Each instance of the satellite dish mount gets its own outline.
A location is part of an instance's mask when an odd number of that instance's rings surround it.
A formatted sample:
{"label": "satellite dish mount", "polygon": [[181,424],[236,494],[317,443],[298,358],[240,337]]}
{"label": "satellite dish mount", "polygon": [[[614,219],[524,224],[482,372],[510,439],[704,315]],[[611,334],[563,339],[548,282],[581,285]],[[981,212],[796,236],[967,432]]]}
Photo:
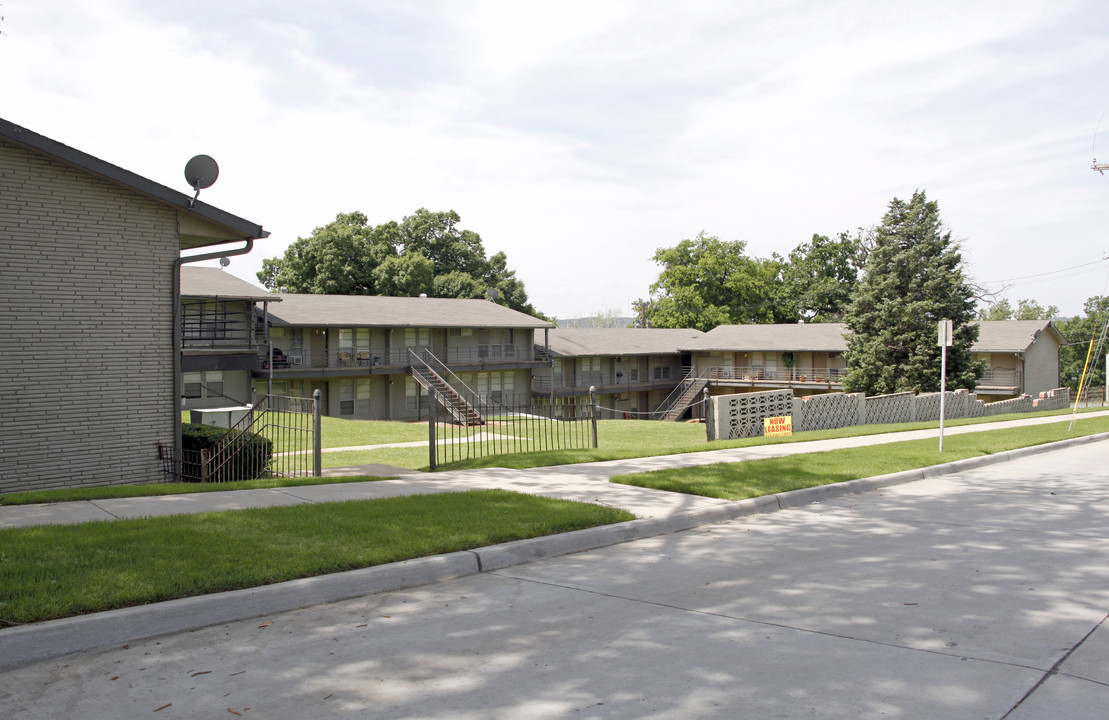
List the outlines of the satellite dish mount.
{"label": "satellite dish mount", "polygon": [[203,154],[192,157],[186,164],[184,172],[186,180],[196,193],[189,203],[190,209],[194,206],[201,189],[205,189],[213,185],[218,177],[219,172],[218,165],[212,157]]}

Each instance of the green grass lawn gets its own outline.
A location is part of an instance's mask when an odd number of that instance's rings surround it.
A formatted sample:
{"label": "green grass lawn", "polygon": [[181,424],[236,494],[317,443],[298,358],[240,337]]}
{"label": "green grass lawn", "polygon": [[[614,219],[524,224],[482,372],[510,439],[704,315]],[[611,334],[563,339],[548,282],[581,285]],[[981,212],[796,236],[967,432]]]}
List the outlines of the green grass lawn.
{"label": "green grass lawn", "polygon": [[[446,470],[488,467],[525,468],[675,454],[751,446],[790,443],[927,429],[938,429],[938,421],[866,425],[797,433],[784,437],[760,437],[707,442],[705,426],[699,423],[681,423],[639,420],[598,420],[599,449],[548,451],[528,454],[494,455],[441,465],[440,469]],[[999,415],[988,418],[968,418],[945,421],[945,427],[990,423],[1039,417],[1057,416],[1061,424],[1068,421],[1070,410],[1061,410],[1048,413]],[[344,465],[387,461],[364,458],[382,457],[375,452],[346,455]],[[389,463],[406,468],[397,461]]]}
{"label": "green grass lawn", "polygon": [[682,493],[737,500],[913,469],[1096,433],[1109,432],[1109,418],[1087,418],[1072,431],[1068,431],[1066,422],[945,436],[943,453],[939,452],[936,438],[748,461],[655,471],[614,477],[612,482]]}
{"label": "green grass lawn", "polygon": [[[599,420],[598,425],[599,449],[561,450],[519,454],[493,455],[440,465],[441,470],[500,467],[517,469],[762,445],[938,428],[938,422],[923,422],[859,426],[801,433],[781,438],[754,438],[707,442],[704,424],[633,420]],[[0,495],[0,505],[38,503],[275,487],[382,479],[361,476],[338,478],[270,478],[232,483],[207,484],[191,483],[159,483],[142,485],[55,489]],[[325,447],[345,447],[383,442],[405,442],[427,438],[427,424],[323,418],[323,442]],[[322,454],[323,467],[330,468],[370,464],[382,464],[417,470],[428,470],[427,446],[371,450],[330,452]],[[949,420],[947,427],[1028,418],[1029,414],[1011,414],[988,418]],[[1069,420],[1070,410],[1030,415],[1034,417],[1057,416],[1061,424]],[[1080,419],[1077,429],[1085,427],[1090,420]],[[505,427],[495,427],[497,433],[505,432]]]}
{"label": "green grass lawn", "polygon": [[611,508],[495,490],[467,492],[127,520],[0,530],[0,625],[20,624],[172,599],[250,587],[563,532],[633,519],[632,514]]}

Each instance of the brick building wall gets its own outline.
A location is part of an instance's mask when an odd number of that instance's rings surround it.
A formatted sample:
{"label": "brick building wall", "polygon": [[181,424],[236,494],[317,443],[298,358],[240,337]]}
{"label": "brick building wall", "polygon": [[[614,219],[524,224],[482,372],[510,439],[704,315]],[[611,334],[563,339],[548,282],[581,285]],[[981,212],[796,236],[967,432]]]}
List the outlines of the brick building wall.
{"label": "brick building wall", "polygon": [[161,480],[156,442],[172,442],[176,390],[173,383],[172,272],[180,248],[174,209],[85,172],[0,140],[0,492],[78,485],[139,483]]}

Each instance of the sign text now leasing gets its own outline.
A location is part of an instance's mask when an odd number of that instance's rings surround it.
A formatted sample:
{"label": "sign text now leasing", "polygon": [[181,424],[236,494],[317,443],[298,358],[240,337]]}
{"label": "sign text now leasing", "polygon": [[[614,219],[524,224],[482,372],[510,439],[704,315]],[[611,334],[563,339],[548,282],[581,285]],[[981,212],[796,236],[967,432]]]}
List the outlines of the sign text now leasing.
{"label": "sign text now leasing", "polygon": [[764,436],[785,436],[792,435],[792,416],[783,416],[781,417],[770,417],[764,418]]}

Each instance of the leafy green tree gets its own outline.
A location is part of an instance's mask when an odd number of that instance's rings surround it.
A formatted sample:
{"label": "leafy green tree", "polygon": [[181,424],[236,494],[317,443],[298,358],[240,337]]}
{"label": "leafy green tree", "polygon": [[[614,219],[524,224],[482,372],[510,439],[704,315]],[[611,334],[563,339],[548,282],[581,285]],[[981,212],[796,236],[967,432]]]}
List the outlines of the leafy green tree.
{"label": "leafy green tree", "polygon": [[975,294],[965,279],[961,253],[940,219],[938,203],[927,200],[924,191],[916,191],[908,203],[894,197],[876,233],[875,244],[865,265],[865,275],[846,313],[845,321],[851,332],[847,338],[848,372],[844,378],[844,390],[875,395],[903,391],[928,392],[940,389],[940,349],[937,345],[937,320],[950,318],[954,323],[954,346],[947,351],[947,388],[974,388],[984,368],[972,359],[971,348],[979,333],[974,323]]}
{"label": "leafy green tree", "polygon": [[853,237],[844,231],[834,239],[818,234],[813,235],[811,241],[800,244],[792,250],[783,265],[782,278],[781,305],[792,304],[799,319],[808,322],[838,322],[842,320],[861,277],[872,240],[862,229]]}
{"label": "leafy green tree", "polygon": [[[1096,296],[1088,299],[1084,305],[1084,315],[1066,320],[1059,321],[1056,325],[1068,343],[1060,349],[1060,373],[1063,384],[1077,391],[1088,354],[1093,371],[1087,379],[1087,386],[1105,386],[1105,357],[1106,347],[1100,344],[1109,314],[1109,296]],[[1093,340],[1093,353],[1089,350]]]}
{"label": "leafy green tree", "polygon": [[1024,299],[1018,300],[1018,306],[1015,311],[1008,299],[1003,299],[978,311],[978,319],[987,321],[1028,320],[1048,320],[1058,316],[1059,310],[1057,306],[1051,305],[1044,307],[1034,300],[1028,300]]}
{"label": "leafy green tree", "polygon": [[345,294],[379,294],[372,273],[373,269],[387,258],[396,255],[395,246],[376,237],[365,215],[358,212],[337,215],[333,222],[315,229],[309,238],[299,238],[288,247],[283,257],[264,259],[262,271],[258,273],[258,278],[268,289],[275,290],[283,287],[294,293]]}
{"label": "leafy green tree", "polygon": [[1022,299],[1018,301],[1018,305],[1015,320],[1049,320],[1059,315],[1059,307],[1052,305],[1046,307],[1040,306],[1035,300],[1026,300]]}
{"label": "leafy green tree", "polygon": [[978,311],[977,319],[984,321],[1006,321],[1014,319],[1014,311],[1011,304],[1008,299],[1004,298]]}
{"label": "leafy green tree", "polygon": [[400,297],[411,297],[433,292],[433,261],[416,251],[409,251],[401,256],[389,256],[372,270],[372,276],[374,280],[375,294]]}
{"label": "leafy green tree", "polygon": [[701,232],[695,238],[683,240],[674,247],[658,249],[652,259],[663,267],[656,282],[650,286],[651,294],[661,294],[649,303],[646,318],[654,328],[692,328],[707,330],[722,324],[797,321],[792,308],[780,303],[782,261],[751,258],[745,254],[746,243],[739,241],[727,242]]}
{"label": "leafy green tree", "polygon": [[404,219],[371,226],[362,212],[340,213],[333,222],[318,228],[307,238],[299,238],[288,247],[283,257],[264,259],[258,278],[269,290],[283,288],[295,293],[344,294],[414,296],[424,293],[434,297],[484,298],[488,289],[497,289],[496,303],[543,318],[528,301],[524,285],[508,267],[506,255],[501,251],[487,258],[480,236],[472,231],[459,229],[460,217],[455,211],[433,212],[422,208]]}

